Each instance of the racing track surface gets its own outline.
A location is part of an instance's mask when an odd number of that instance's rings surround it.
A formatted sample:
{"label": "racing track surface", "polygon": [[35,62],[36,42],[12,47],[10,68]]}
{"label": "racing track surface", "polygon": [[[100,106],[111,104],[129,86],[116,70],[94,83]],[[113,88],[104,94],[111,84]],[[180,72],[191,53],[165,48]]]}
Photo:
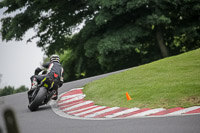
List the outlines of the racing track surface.
{"label": "racing track surface", "polygon": [[[8,107],[14,110],[21,133],[200,133],[200,115],[177,116],[165,117],[143,118],[122,119],[112,120],[84,120],[70,119],[64,118],[59,116],[54,113],[49,105],[41,107],[38,111],[34,112],[30,112],[27,107],[28,101],[26,91],[25,93],[21,93],[3,97],[0,97],[0,127],[4,133],[6,133],[5,124],[3,117],[4,110]],[[89,82],[101,78],[110,74],[106,74],[102,75],[80,80],[75,81],[64,84],[62,88],[59,89],[59,93],[62,93],[73,88],[80,87]]]}

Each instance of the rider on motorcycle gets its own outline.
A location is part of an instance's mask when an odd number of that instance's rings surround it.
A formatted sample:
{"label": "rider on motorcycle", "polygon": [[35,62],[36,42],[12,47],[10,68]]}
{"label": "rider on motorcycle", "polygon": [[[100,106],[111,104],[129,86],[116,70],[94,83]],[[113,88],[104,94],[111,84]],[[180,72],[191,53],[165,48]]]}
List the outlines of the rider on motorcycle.
{"label": "rider on motorcycle", "polygon": [[[58,88],[62,86],[63,84],[63,69],[60,63],[60,59],[58,55],[52,55],[50,58],[50,62],[43,64],[39,67],[35,69],[35,75],[34,75],[30,78],[31,80],[31,88],[28,92],[28,96],[29,95],[33,92],[34,88],[35,90],[44,78],[45,80],[45,77],[47,77],[51,79],[59,79],[57,83],[53,85],[57,87],[54,87],[56,91],[56,93],[52,98],[53,100],[57,100],[58,96]],[[47,72],[47,73],[43,75],[38,75],[41,71],[45,71],[46,68]]]}

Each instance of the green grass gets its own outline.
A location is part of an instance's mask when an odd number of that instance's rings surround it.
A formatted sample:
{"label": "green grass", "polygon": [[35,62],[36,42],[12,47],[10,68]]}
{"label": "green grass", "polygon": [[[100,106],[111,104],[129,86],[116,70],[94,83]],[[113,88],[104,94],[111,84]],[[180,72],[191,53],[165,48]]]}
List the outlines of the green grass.
{"label": "green grass", "polygon": [[[84,86],[84,91],[87,100],[94,100],[95,104],[108,106],[112,107],[115,106],[133,108],[131,107],[148,108],[157,108],[161,107],[165,108],[182,107],[188,107],[198,105],[200,105],[200,48],[186,53],[175,56],[170,57],[137,67],[128,70],[120,73],[111,75],[107,77],[90,83]],[[125,93],[128,92],[132,99],[133,100],[127,101]]]}

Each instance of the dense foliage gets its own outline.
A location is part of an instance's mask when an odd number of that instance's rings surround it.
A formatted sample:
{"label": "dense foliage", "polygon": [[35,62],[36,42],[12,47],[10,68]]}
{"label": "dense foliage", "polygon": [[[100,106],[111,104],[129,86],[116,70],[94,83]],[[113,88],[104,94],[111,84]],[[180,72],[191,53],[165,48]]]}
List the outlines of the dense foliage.
{"label": "dense foliage", "polygon": [[[95,75],[134,66],[142,64],[168,56],[177,54],[198,48],[200,47],[200,4],[199,0],[179,0],[175,1],[165,0],[83,0],[61,0],[57,1],[49,0],[35,0],[31,1],[25,0],[3,0],[0,4],[0,8],[7,7],[5,13],[11,13],[15,11],[19,12],[13,17],[8,17],[1,19],[3,25],[1,30],[2,38],[8,41],[12,39],[20,40],[28,29],[35,28],[36,34],[33,38],[39,38],[37,45],[44,48],[44,49],[48,55],[56,52],[62,55],[62,61],[65,71],[65,80],[67,81]],[[85,24],[78,34],[72,35],[73,31],[82,23]]]}
{"label": "dense foliage", "polygon": [[20,87],[16,89],[14,87],[8,86],[6,86],[2,89],[0,89],[0,96],[4,96],[17,93],[23,92],[28,90],[29,89],[24,86],[20,86]]}

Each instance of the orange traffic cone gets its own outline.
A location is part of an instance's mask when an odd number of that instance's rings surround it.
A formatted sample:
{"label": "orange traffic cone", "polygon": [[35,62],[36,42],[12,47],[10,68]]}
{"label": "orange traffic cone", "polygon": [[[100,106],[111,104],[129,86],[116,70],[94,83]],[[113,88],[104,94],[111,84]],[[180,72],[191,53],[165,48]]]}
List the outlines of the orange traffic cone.
{"label": "orange traffic cone", "polygon": [[131,97],[129,95],[127,91],[126,93],[127,101],[131,100]]}

